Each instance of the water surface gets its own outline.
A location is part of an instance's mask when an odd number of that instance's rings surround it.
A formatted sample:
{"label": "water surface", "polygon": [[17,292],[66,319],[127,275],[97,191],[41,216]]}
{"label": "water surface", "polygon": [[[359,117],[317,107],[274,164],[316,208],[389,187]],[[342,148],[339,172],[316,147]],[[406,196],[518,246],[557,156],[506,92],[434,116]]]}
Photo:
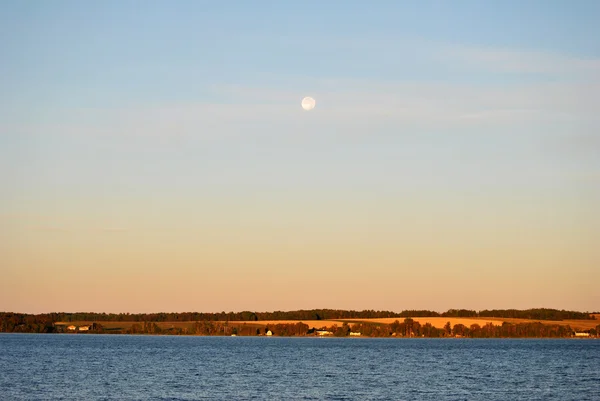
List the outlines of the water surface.
{"label": "water surface", "polygon": [[402,339],[369,339],[165,336],[4,334],[0,336],[0,400],[201,400],[205,399],[304,400],[600,400],[600,340]]}

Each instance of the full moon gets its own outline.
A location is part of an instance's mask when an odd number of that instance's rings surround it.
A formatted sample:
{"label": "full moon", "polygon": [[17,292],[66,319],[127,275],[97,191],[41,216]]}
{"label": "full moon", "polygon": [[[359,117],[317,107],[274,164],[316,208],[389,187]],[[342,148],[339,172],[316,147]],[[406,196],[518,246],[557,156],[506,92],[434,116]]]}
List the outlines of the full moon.
{"label": "full moon", "polygon": [[315,107],[316,103],[316,102],[313,98],[309,97],[304,97],[301,104],[302,108],[307,111],[311,110]]}

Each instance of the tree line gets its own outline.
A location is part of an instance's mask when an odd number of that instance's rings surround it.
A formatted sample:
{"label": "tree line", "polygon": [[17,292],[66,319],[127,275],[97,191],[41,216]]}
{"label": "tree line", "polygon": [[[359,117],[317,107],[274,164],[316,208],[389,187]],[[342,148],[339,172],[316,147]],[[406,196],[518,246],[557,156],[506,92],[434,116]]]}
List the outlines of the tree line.
{"label": "tree line", "polygon": [[462,309],[451,309],[439,315],[443,317],[477,317],[500,318],[515,318],[535,320],[595,320],[591,313],[587,312],[570,311],[544,308],[537,308],[535,309],[520,310],[514,309],[502,309],[484,310],[478,311]]}
{"label": "tree line", "polygon": [[[351,333],[358,334],[362,337],[433,338],[453,337],[458,338],[562,338],[571,337],[575,331],[568,325],[546,324],[538,322],[532,322],[512,324],[506,322],[500,325],[489,323],[483,325],[475,324],[468,326],[459,323],[452,326],[449,321],[441,328],[436,327],[429,323],[421,324],[411,318],[406,318],[402,321],[397,320],[390,324],[363,322],[351,324],[346,322],[329,326],[323,326],[318,329],[311,328],[303,322],[274,324],[264,326],[255,324],[206,321],[195,322],[187,327],[167,327],[161,328],[156,322],[144,322],[133,324],[129,329],[111,330],[106,330],[98,323],[90,333],[105,334],[113,333],[120,334],[186,335],[219,336],[264,336],[269,332],[275,336],[295,337],[302,336],[317,336],[319,330],[328,332],[328,335],[336,337],[348,337]],[[592,336],[597,336],[600,332],[600,325],[587,331]],[[58,328],[56,332],[64,332],[64,327]]]}
{"label": "tree line", "polygon": [[[318,328],[336,337],[348,337],[351,332],[358,333],[363,337],[425,337],[429,338],[452,337],[479,338],[559,338],[572,336],[573,330],[569,325],[545,324],[538,322],[530,322],[513,324],[506,322],[500,325],[489,323],[483,325],[475,324],[468,326],[461,324],[451,325],[449,321],[441,329],[429,323],[422,324],[408,317],[401,321],[397,320],[390,324],[370,322],[347,323],[335,324],[329,327],[323,326]],[[100,323],[94,323],[87,333],[94,334],[147,334],[158,335],[253,336],[265,335],[269,332],[276,336],[311,336],[318,335],[317,330],[302,322],[262,325],[250,322],[231,323],[226,321],[214,321],[207,320],[191,322],[186,325],[160,325],[156,322],[136,322],[128,328],[106,328]],[[11,321],[3,320],[0,326],[1,332],[42,333],[60,333],[69,332],[66,325],[54,325],[51,321],[39,322],[29,321],[25,323],[11,324]],[[591,336],[597,336],[600,332],[600,324],[588,331]]]}
{"label": "tree line", "polygon": [[249,311],[208,313],[194,312],[170,313],[146,313],[136,314],[122,313],[116,314],[79,312],[75,313],[23,314],[22,313],[0,312],[0,331],[12,331],[14,327],[22,325],[28,327],[28,331],[43,332],[58,321],[70,322],[83,321],[108,322],[162,322],[231,321],[296,320],[298,321],[315,320],[348,319],[426,317],[476,317],[499,318],[515,318],[541,320],[595,319],[587,312],[583,312],[541,308],[524,310],[506,309],[483,310],[479,311],[463,309],[451,309],[443,313],[427,310],[406,310],[399,312],[371,310],[356,311],[352,310],[320,309],[290,311],[256,312]]}
{"label": "tree line", "polygon": [[[352,327],[352,331],[360,331],[362,335],[374,337],[387,337],[391,336],[406,337],[426,337],[430,338],[445,337],[490,338],[552,338],[571,337],[574,331],[569,325],[545,324],[538,322],[530,322],[513,324],[506,322],[500,325],[495,325],[489,322],[483,325],[475,324],[468,326],[459,323],[452,326],[448,321],[443,328],[438,328],[429,323],[422,324],[410,318],[406,318],[401,322],[397,320],[387,326],[370,323],[362,323]],[[600,330],[600,324],[594,329],[589,330],[590,335],[595,336]]]}

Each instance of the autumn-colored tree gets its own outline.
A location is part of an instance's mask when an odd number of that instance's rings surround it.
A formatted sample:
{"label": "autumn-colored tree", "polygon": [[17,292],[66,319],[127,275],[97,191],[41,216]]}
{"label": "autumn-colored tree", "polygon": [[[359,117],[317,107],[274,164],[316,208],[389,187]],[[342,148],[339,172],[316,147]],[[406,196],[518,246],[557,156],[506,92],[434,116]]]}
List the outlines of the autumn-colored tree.
{"label": "autumn-colored tree", "polygon": [[405,318],[403,324],[404,322],[404,331],[403,335],[407,337],[412,337],[414,334],[414,320],[411,318]]}
{"label": "autumn-colored tree", "polygon": [[445,336],[450,336],[451,334],[451,325],[449,321],[444,325],[444,330]]}
{"label": "autumn-colored tree", "polygon": [[477,324],[475,323],[470,326],[469,331],[471,337],[478,338],[482,336],[482,332],[481,327]]}
{"label": "autumn-colored tree", "polygon": [[466,326],[460,323],[453,326],[452,333],[456,336],[464,337],[468,335],[468,330]]}
{"label": "autumn-colored tree", "polygon": [[[390,330],[394,333],[398,335],[403,335],[403,333],[405,325],[401,324],[398,320],[395,320],[394,322],[390,324]],[[358,330],[353,330],[356,331]]]}

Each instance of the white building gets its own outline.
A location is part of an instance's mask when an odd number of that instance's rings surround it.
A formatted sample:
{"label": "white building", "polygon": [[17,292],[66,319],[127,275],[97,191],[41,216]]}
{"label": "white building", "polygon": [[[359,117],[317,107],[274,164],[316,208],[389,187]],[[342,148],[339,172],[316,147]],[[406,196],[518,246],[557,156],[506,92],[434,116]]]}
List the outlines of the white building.
{"label": "white building", "polygon": [[353,336],[361,336],[361,333],[359,332],[350,332],[350,334],[348,335]]}
{"label": "white building", "polygon": [[268,330],[266,334],[268,336],[272,336],[273,334],[271,330]]}
{"label": "white building", "polygon": [[588,337],[591,335],[587,332],[576,332],[574,333],[575,337]]}

